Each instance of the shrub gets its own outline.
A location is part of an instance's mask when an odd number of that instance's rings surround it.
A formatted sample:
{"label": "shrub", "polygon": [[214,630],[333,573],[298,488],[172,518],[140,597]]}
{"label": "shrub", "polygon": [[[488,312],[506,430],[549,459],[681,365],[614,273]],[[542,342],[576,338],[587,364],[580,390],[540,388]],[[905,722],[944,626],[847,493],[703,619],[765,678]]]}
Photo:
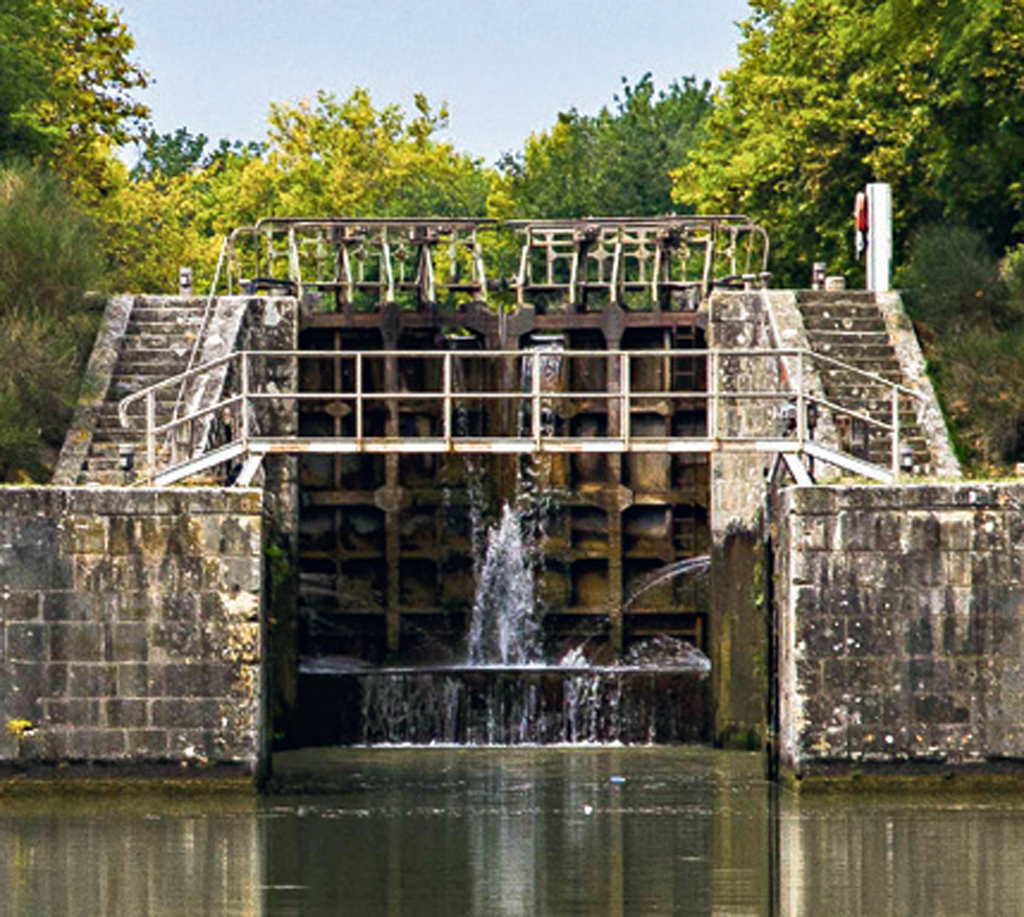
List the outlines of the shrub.
{"label": "shrub", "polygon": [[908,311],[914,320],[926,324],[942,337],[947,333],[974,330],[989,331],[1012,327],[1022,316],[1011,299],[997,259],[989,251],[981,234],[968,227],[933,225],[921,229],[912,242],[909,262],[898,274],[897,283],[905,292]]}
{"label": "shrub", "polygon": [[98,278],[99,260],[92,227],[57,180],[31,167],[9,166],[0,170],[0,480],[46,479],[56,457],[77,395],[82,366],[96,328],[96,317],[86,306],[84,291]]}

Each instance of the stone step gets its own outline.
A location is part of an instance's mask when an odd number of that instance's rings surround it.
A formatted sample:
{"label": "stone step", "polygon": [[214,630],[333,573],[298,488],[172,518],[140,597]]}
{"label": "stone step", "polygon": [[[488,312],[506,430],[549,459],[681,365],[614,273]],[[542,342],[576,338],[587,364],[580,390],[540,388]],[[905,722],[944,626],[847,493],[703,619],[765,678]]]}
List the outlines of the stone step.
{"label": "stone step", "polygon": [[[169,377],[177,373],[166,373],[161,370],[149,371],[144,367],[133,367],[131,372],[117,373],[112,380],[112,385],[124,389],[130,386],[132,394],[142,388],[148,387],[157,383],[167,381]],[[169,386],[160,390],[157,394],[162,395],[168,391],[176,393],[177,386]]]}
{"label": "stone step", "polygon": [[825,315],[812,312],[803,316],[805,328],[809,331],[842,331],[852,333],[886,333],[885,321],[879,317],[854,317]]}
{"label": "stone step", "polygon": [[198,334],[201,328],[201,319],[197,318],[193,319],[183,317],[176,320],[172,319],[164,319],[141,322],[130,322],[125,333],[126,338],[130,340],[139,337],[149,335],[166,335],[179,338],[184,337],[194,339]]}
{"label": "stone step", "polygon": [[123,446],[130,445],[134,446],[137,452],[143,452],[145,448],[144,442],[140,439],[133,437],[127,437],[117,441],[111,440],[98,440],[94,438],[91,444],[89,456],[90,460],[104,461],[115,460],[119,457],[119,449]]}
{"label": "stone step", "polygon": [[[890,384],[902,384],[903,380],[897,372],[878,367],[855,367],[858,371],[834,368],[820,373],[826,392],[843,391],[853,396],[855,389],[863,393],[863,397],[887,398],[891,397]],[[877,377],[883,381],[877,381],[869,376]]]}
{"label": "stone step", "polygon": [[809,342],[820,342],[840,346],[861,347],[865,346],[876,347],[891,347],[891,343],[884,329],[871,331],[838,329],[828,328],[830,329],[808,329],[807,334]]}
{"label": "stone step", "polygon": [[882,367],[894,365],[895,361],[895,354],[890,344],[886,343],[879,344],[858,341],[838,342],[831,340],[820,340],[810,339],[812,350],[817,353],[857,367],[869,364],[873,364]]}
{"label": "stone step", "polygon": [[866,305],[877,308],[875,295],[873,291],[859,290],[803,290],[797,292],[797,301],[800,306],[819,304],[841,303],[845,302],[861,305]]}
{"label": "stone step", "polygon": [[149,346],[161,347],[171,342],[187,343],[191,347],[198,336],[199,330],[199,325],[180,325],[159,323],[151,326],[131,327],[126,331],[125,341],[128,346],[134,346],[143,341],[153,340],[159,342]]}
{"label": "stone step", "polygon": [[187,362],[192,352],[192,340],[184,340],[184,336],[166,335],[153,335],[145,334],[126,339],[120,358],[123,362],[126,358],[139,359],[148,359],[165,358],[170,354],[176,359]]}
{"label": "stone step", "polygon": [[[847,407],[854,406],[866,413],[883,413],[888,416],[892,409],[892,403],[887,393],[875,392],[865,392],[857,386],[849,386],[826,390],[825,397],[830,401]],[[899,402],[899,411],[901,416],[905,415],[916,416],[918,406],[915,400],[903,397]]]}
{"label": "stone step", "polygon": [[144,442],[144,426],[132,426],[126,429],[122,428],[115,429],[111,428],[93,430],[92,446],[105,448],[122,444],[129,444],[133,443],[140,444]]}
{"label": "stone step", "polygon": [[192,321],[201,321],[205,313],[205,303],[194,306],[138,306],[133,309],[129,318],[130,323],[144,323],[152,321],[167,321],[172,322],[181,320]]}
{"label": "stone step", "polygon": [[[142,399],[129,405],[127,412],[127,416],[136,422],[141,422],[145,415],[145,403]],[[158,419],[165,416],[169,417],[175,403],[175,398],[158,399],[156,412]],[[105,424],[110,425],[118,422],[117,408],[120,401],[116,398],[106,403],[111,408],[112,412],[109,417],[105,416],[102,421]]]}
{"label": "stone step", "polygon": [[170,354],[164,354],[161,358],[139,359],[134,358],[122,359],[119,363],[114,377],[121,378],[145,375],[159,381],[165,380],[184,372],[187,366],[187,359],[178,359]]}
{"label": "stone step", "polygon": [[883,318],[878,306],[871,303],[828,302],[820,303],[814,303],[800,303],[800,311],[801,315],[819,318],[857,318],[877,321]]}
{"label": "stone step", "polygon": [[122,470],[99,470],[88,468],[85,472],[85,476],[87,483],[103,486],[116,486],[118,487],[126,485],[126,473]]}

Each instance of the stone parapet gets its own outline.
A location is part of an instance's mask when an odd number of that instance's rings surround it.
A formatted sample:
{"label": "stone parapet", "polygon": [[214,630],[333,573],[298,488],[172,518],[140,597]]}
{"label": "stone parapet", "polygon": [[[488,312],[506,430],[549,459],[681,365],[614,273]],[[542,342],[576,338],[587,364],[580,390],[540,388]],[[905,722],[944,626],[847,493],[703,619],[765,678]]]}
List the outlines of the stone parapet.
{"label": "stone parapet", "polygon": [[0,717],[7,727],[0,734],[0,761],[10,765],[70,762],[107,763],[144,766],[165,763],[233,766],[253,773],[261,757],[262,565],[263,503],[259,491],[214,489],[52,488],[0,488]]}
{"label": "stone parapet", "polygon": [[776,499],[773,524],[775,601],[778,639],[779,747],[782,764],[799,776],[898,765],[1004,765],[1024,758],[1024,485],[951,483],[901,487],[825,487],[789,489]]}

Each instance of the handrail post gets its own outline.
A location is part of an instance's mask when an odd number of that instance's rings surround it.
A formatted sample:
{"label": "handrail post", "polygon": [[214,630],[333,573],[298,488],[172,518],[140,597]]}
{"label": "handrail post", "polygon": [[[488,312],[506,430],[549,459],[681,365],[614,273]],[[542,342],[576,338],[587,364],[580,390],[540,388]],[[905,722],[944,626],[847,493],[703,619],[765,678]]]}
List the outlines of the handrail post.
{"label": "handrail post", "polygon": [[896,385],[892,387],[891,402],[892,446],[892,471],[894,479],[898,479],[901,472],[900,435],[899,398],[899,389]]}
{"label": "handrail post", "polygon": [[146,439],[147,473],[149,482],[152,483],[155,477],[156,453],[156,436],[155,432],[156,418],[156,392],[151,387],[146,394]]}
{"label": "handrail post", "polygon": [[715,350],[711,350],[709,356],[707,385],[710,396],[710,409],[707,424],[707,429],[709,440],[716,441],[718,437],[720,401],[719,370],[719,353]]}
{"label": "handrail post", "polygon": [[241,385],[242,389],[241,408],[241,440],[244,454],[248,453],[249,446],[250,426],[249,410],[250,376],[249,353],[244,351],[240,353],[241,363]]}
{"label": "handrail post", "polygon": [[620,354],[619,364],[620,368],[620,395],[621,399],[619,431],[624,450],[628,452],[630,447],[631,423],[631,393],[630,389],[631,353],[625,352]]}
{"label": "handrail post", "polygon": [[803,447],[807,439],[807,422],[806,401],[804,388],[805,370],[804,362],[805,352],[802,348],[797,355],[797,437],[800,447]]}
{"label": "handrail post", "polygon": [[450,451],[453,447],[452,437],[453,433],[452,422],[453,415],[452,394],[452,353],[447,351],[444,355],[443,372],[443,433],[446,449]]}
{"label": "handrail post", "polygon": [[531,378],[532,410],[531,425],[535,451],[540,452],[542,430],[541,419],[541,382],[540,375],[541,371],[540,352],[536,350],[531,354]]}
{"label": "handrail post", "polygon": [[363,352],[357,352],[355,356],[355,396],[356,400],[355,411],[355,434],[358,450],[362,450],[364,435],[363,368]]}

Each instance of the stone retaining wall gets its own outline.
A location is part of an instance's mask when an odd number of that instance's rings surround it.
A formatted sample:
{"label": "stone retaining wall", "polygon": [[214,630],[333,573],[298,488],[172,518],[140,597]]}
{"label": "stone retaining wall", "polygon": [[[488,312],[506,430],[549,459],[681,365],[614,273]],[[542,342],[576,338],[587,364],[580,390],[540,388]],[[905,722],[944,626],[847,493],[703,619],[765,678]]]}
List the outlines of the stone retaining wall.
{"label": "stone retaining wall", "polygon": [[[767,692],[769,680],[764,649],[767,639],[763,581],[762,512],[767,491],[766,471],[770,460],[763,455],[718,452],[711,455],[711,594],[709,604],[709,655],[711,659],[713,741],[724,746],[755,747],[763,744],[767,731]],[[712,349],[768,349],[773,346],[766,295],[761,291],[715,293],[710,306],[708,341]],[[723,391],[770,391],[782,389],[779,360],[725,356],[720,357],[719,382]],[[763,436],[773,425],[779,403],[771,400],[727,400],[719,418],[721,433],[730,436]]]}
{"label": "stone retaining wall", "polygon": [[1024,487],[1018,484],[952,484],[926,486],[793,488],[779,495],[774,511],[775,595],[778,628],[779,736],[781,762],[798,775],[897,765],[1006,765],[1024,761]]}
{"label": "stone retaining wall", "polygon": [[208,489],[40,488],[0,488],[0,720],[5,726],[22,719],[32,726],[20,739],[14,726],[0,731],[0,763],[112,762],[141,766],[164,763],[235,766],[252,773],[261,757],[261,687],[262,499],[259,492]]}

